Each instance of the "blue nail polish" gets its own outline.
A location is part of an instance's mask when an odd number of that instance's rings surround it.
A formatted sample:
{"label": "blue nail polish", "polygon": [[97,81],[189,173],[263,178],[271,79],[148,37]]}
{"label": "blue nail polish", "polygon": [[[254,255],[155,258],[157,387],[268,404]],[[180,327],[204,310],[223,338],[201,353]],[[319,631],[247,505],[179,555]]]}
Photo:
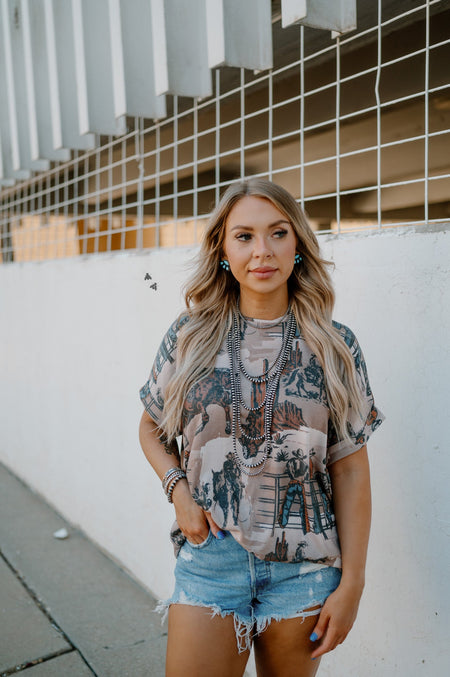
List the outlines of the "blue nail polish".
{"label": "blue nail polish", "polygon": [[318,637],[319,636],[315,633],[317,632],[313,632],[310,636],[310,641],[313,642],[317,641]]}
{"label": "blue nail polish", "polygon": [[226,534],[221,530],[220,529],[217,533],[217,537],[219,540],[223,540],[225,538]]}

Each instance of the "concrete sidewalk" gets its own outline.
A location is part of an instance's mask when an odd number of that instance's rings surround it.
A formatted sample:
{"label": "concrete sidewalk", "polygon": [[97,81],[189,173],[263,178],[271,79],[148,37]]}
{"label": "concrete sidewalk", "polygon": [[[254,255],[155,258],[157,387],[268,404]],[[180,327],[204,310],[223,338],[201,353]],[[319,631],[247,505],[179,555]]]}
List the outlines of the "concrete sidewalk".
{"label": "concrete sidewalk", "polygon": [[[0,549],[0,677],[21,672],[33,677],[163,677],[166,638],[167,630],[154,610],[155,600],[81,533],[66,522],[40,498],[0,464]],[[64,540],[57,540],[52,534],[62,528],[68,529],[69,537]]]}

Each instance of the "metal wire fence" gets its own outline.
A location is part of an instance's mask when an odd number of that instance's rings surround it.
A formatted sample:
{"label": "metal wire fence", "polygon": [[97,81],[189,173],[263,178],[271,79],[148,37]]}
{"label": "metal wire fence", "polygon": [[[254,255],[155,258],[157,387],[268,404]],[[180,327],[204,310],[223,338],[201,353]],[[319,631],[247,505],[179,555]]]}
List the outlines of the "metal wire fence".
{"label": "metal wire fence", "polygon": [[168,103],[169,115],[161,120],[129,119],[127,135],[101,138],[95,151],[74,151],[71,162],[55,164],[51,170],[1,190],[0,199],[1,261],[6,262],[50,259],[129,249],[192,245],[199,241],[209,214],[224,188],[239,177],[254,176],[268,177],[289,189],[308,213],[314,228],[321,233],[343,233],[449,221],[450,184],[450,78],[445,63],[450,63],[450,39],[445,30],[439,0],[412,3],[414,7],[383,19],[383,0],[378,0],[376,18],[370,26],[346,36],[317,40],[311,28],[295,27],[278,34],[290,44],[287,54],[275,44],[275,68],[259,73],[227,68],[214,70],[214,95],[202,101],[173,96]]}

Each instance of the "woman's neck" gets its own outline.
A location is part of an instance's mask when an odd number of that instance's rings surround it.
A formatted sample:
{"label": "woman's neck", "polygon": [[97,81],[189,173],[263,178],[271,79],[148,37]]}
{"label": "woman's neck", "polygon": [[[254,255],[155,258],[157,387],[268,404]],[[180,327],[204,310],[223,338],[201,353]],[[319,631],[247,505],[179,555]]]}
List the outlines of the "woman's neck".
{"label": "woman's neck", "polygon": [[276,298],[269,295],[251,297],[247,294],[241,297],[239,301],[239,308],[242,315],[256,319],[271,320],[281,317],[286,313],[289,302],[288,295],[286,289],[286,294],[279,294]]}

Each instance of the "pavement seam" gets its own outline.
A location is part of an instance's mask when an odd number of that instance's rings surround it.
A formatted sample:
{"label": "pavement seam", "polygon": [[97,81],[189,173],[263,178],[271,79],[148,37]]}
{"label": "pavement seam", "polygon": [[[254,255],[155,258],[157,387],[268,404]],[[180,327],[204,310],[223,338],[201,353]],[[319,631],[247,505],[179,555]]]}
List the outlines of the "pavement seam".
{"label": "pavement seam", "polygon": [[77,650],[72,646],[71,647],[34,659],[25,662],[15,666],[7,669],[1,672],[0,677],[7,677],[11,675],[27,669],[34,666],[48,661],[65,654],[72,653]]}
{"label": "pavement seam", "polygon": [[28,668],[39,663],[47,661],[64,654],[76,651],[85,664],[95,677],[99,677],[86,660],[83,655],[66,634],[54,619],[45,605],[35,592],[29,585],[22,574],[18,571],[8,559],[0,548],[0,556],[5,563],[21,584],[36,605],[46,617],[52,626],[62,637],[69,645],[70,648],[61,650],[43,657],[38,658],[28,662],[8,669],[0,674],[0,677],[5,677]]}

